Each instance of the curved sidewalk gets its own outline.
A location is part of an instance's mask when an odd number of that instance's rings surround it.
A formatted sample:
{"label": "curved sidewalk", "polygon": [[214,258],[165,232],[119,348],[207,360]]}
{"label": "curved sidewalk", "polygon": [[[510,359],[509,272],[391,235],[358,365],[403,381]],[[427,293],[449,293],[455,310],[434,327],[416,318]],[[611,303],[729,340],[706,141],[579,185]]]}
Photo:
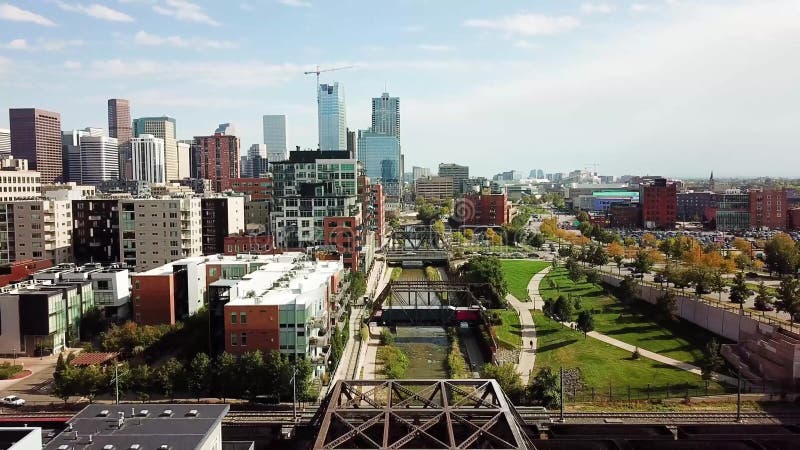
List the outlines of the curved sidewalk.
{"label": "curved sidewalk", "polygon": [[[516,365],[517,371],[520,373],[523,385],[527,385],[529,380],[530,374],[534,367],[535,363],[537,343],[536,331],[533,318],[530,312],[534,305],[530,302],[522,302],[512,295],[507,293],[506,299],[511,306],[516,310],[520,318],[521,336],[522,340],[521,344],[519,361]],[[535,304],[539,292],[538,288],[541,281],[550,270],[551,265],[534,274],[527,287],[529,298],[533,299]]]}

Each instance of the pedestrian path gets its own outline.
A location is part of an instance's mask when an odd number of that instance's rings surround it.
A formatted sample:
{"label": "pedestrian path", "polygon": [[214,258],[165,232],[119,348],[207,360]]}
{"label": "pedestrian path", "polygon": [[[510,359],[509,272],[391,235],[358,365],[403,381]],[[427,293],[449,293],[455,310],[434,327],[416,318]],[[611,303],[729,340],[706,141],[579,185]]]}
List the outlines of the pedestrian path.
{"label": "pedestrian path", "polygon": [[[702,376],[702,370],[700,367],[653,352],[638,347],[640,356],[649,359]],[[533,301],[530,309],[541,310],[544,300],[540,294],[539,286],[546,273],[550,271],[550,266],[548,268],[536,274],[531,280],[528,287],[529,295]],[[637,347],[606,335],[595,331],[592,331],[586,334],[588,336],[632,353],[637,349]],[[712,379],[734,385],[738,383],[736,378],[716,373],[712,373]],[[577,325],[572,322],[564,322],[563,325],[573,328]]]}
{"label": "pedestrian path", "polygon": [[520,318],[521,336],[522,340],[519,359],[516,365],[517,371],[520,373],[523,384],[527,386],[531,372],[535,365],[537,342],[535,326],[530,311],[533,307],[539,292],[539,285],[546,274],[550,272],[550,267],[546,267],[531,278],[527,288],[529,296],[534,302],[522,302],[511,294],[507,294],[506,299],[509,304],[516,310]]}

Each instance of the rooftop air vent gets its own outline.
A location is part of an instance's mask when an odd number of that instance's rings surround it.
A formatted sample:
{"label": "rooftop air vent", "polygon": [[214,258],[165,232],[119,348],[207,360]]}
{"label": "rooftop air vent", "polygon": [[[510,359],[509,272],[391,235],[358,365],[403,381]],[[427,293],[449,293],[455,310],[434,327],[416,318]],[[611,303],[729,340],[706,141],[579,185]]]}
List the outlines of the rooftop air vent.
{"label": "rooftop air vent", "polygon": [[57,447],[57,450],[67,450],[69,449],[69,445],[64,444]]}
{"label": "rooftop air vent", "polygon": [[114,450],[114,445],[112,444],[107,444],[103,446],[103,450]]}
{"label": "rooftop air vent", "polygon": [[171,417],[173,414],[173,410],[169,409],[165,409],[160,415],[162,417]]}
{"label": "rooftop air vent", "polygon": [[145,409],[141,409],[137,414],[137,417],[147,417],[149,414],[149,410]]}
{"label": "rooftop air vent", "polygon": [[186,416],[191,417],[196,417],[199,415],[198,410],[194,409],[191,409],[186,415]]}
{"label": "rooftop air vent", "polygon": [[102,410],[98,413],[98,417],[107,417],[109,414],[109,410],[104,410],[106,409]]}
{"label": "rooftop air vent", "polygon": [[132,444],[129,448],[129,450],[141,450],[141,448],[142,448],[140,444]]}

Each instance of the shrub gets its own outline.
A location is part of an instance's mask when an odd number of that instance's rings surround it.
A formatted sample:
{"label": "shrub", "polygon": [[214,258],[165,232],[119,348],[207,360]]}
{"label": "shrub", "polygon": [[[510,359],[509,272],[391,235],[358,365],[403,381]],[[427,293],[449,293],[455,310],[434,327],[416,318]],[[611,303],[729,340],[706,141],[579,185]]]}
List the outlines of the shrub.
{"label": "shrub", "polygon": [[381,345],[388,346],[392,345],[394,343],[395,339],[394,335],[387,329],[385,328],[381,331],[380,336],[380,341]]}
{"label": "shrub", "polygon": [[23,370],[23,365],[12,365],[11,363],[5,362],[0,365],[0,380],[3,380],[11,378],[15,375]]}
{"label": "shrub", "polygon": [[638,348],[637,346],[633,352],[632,351],[631,358],[632,360],[636,360],[640,359],[641,356]]}
{"label": "shrub", "polygon": [[383,372],[387,379],[395,379],[402,378],[404,375],[409,363],[408,357],[397,347],[391,345],[387,345],[378,349],[377,357],[383,364]]}

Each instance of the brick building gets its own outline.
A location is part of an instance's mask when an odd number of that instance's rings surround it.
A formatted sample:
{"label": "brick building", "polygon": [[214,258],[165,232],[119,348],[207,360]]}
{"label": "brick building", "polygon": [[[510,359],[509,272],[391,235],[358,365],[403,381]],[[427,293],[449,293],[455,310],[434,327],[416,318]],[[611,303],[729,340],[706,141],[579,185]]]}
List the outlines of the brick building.
{"label": "brick building", "polygon": [[505,193],[497,194],[486,194],[470,193],[461,197],[456,200],[454,211],[456,220],[462,225],[469,226],[500,226],[511,222],[512,218],[512,208],[507,196]]}
{"label": "brick building", "polygon": [[642,226],[647,229],[667,229],[674,228],[676,220],[677,206],[677,184],[664,178],[653,178],[655,179],[644,180],[640,186],[640,201],[642,208]]}
{"label": "brick building", "polygon": [[383,186],[377,183],[371,185],[369,177],[359,177],[358,183],[362,204],[362,222],[365,231],[370,231],[375,233],[377,246],[380,247],[383,245],[384,236],[386,232],[385,209],[385,196]]}
{"label": "brick building", "polygon": [[612,204],[609,208],[608,213],[610,226],[614,228],[637,228],[641,222],[641,205]]}
{"label": "brick building", "polygon": [[230,189],[232,180],[239,177],[240,144],[239,137],[217,133],[212,136],[195,136],[194,145],[199,158],[196,158],[198,178],[211,180],[214,191],[221,192]]}
{"label": "brick building", "polygon": [[785,229],[787,225],[787,193],[785,189],[764,188],[762,189],[753,189],[749,191],[750,221],[750,228],[767,228],[779,230]]}
{"label": "brick building", "polygon": [[262,177],[260,178],[234,178],[230,180],[230,188],[235,192],[250,195],[253,200],[271,200],[273,193],[273,179],[270,177]]}
{"label": "brick building", "polygon": [[224,240],[224,255],[251,254],[271,254],[275,252],[273,245],[273,237],[265,233],[255,234],[248,234],[245,233],[226,236]]}
{"label": "brick building", "polygon": [[335,246],[342,258],[345,266],[355,271],[360,269],[360,254],[361,250],[363,229],[361,220],[361,216],[343,216],[339,217],[326,217],[324,220],[324,245]]}
{"label": "brick building", "polygon": [[789,229],[794,230],[800,230],[800,208],[793,208],[788,210],[788,221],[787,225]]}
{"label": "brick building", "polygon": [[173,324],[177,321],[195,313],[204,303],[205,288],[206,284],[205,279],[206,274],[204,265],[208,258],[202,257],[192,257],[183,259],[154,268],[148,271],[131,275],[131,296],[134,321],[142,325]]}

